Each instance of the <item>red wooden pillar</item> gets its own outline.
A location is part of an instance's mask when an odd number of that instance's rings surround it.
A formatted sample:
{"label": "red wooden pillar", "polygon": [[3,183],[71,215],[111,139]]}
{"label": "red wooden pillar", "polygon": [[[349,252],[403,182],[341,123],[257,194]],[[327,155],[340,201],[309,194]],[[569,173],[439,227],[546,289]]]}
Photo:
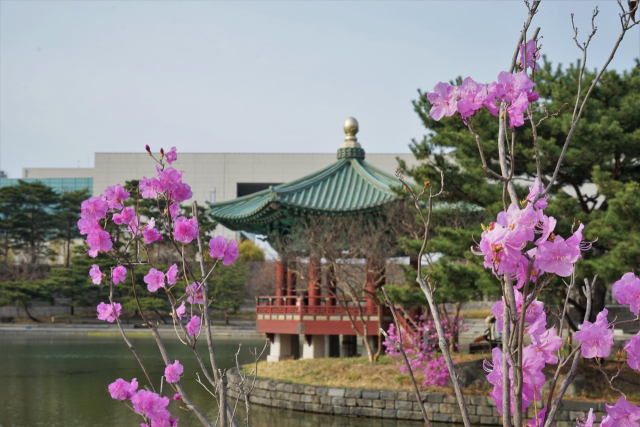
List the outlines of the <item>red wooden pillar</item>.
{"label": "red wooden pillar", "polygon": [[367,257],[366,263],[367,267],[366,284],[366,289],[368,292],[367,307],[376,307],[377,305],[375,299],[369,294],[375,294],[377,290],[380,286],[384,285],[385,281],[385,270],[384,266],[380,265],[375,261]]}
{"label": "red wooden pillar", "polygon": [[[413,306],[415,307],[410,307],[409,311],[409,315],[411,319],[415,321],[416,319],[422,315],[422,307],[418,306]],[[410,265],[417,273],[418,265],[418,257],[416,256],[411,256],[410,259]],[[418,287],[418,283],[414,282],[413,287]]]}
{"label": "red wooden pillar", "polygon": [[321,292],[320,288],[321,284],[321,262],[319,257],[312,255],[309,259],[309,306],[316,306],[320,305],[320,298]]}
{"label": "red wooden pillar", "polygon": [[336,305],[336,292],[337,280],[334,266],[330,264],[327,268],[326,277],[326,285],[328,290],[327,295],[329,298],[327,305],[331,305],[332,306]]}
{"label": "red wooden pillar", "polygon": [[296,292],[296,275],[294,271],[288,268],[287,273],[287,305],[295,306],[297,301]]}
{"label": "red wooden pillar", "polygon": [[287,266],[285,261],[280,257],[278,257],[276,264],[276,305],[284,305],[284,299],[286,286],[287,276]]}

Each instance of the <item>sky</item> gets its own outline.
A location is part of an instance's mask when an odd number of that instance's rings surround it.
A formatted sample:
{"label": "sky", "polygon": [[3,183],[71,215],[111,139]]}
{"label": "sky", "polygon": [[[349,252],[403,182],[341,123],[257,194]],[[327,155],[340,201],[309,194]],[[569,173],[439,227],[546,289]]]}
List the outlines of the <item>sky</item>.
{"label": "sky", "polygon": [[[0,1],[0,169],[17,178],[25,167],[93,167],[94,152],[142,152],[146,143],[156,150],[176,146],[180,152],[335,152],[344,138],[342,124],[349,115],[358,119],[360,126],[359,141],[368,153],[408,153],[412,138],[420,139],[425,132],[410,102],[417,98],[417,90],[430,91],[437,82],[471,75],[477,82],[491,82],[509,65],[527,12],[522,1],[303,1],[216,2],[200,1],[69,1],[4,1]],[[588,68],[601,68],[620,32],[619,9],[615,1],[549,1],[543,1],[531,27],[541,26],[543,52],[551,61],[569,64],[581,55],[572,38],[570,15],[573,11],[581,36],[587,37],[593,8],[599,6],[598,31],[589,50]],[[640,53],[640,33],[636,27],[624,39],[610,68],[621,71],[631,69]]]}

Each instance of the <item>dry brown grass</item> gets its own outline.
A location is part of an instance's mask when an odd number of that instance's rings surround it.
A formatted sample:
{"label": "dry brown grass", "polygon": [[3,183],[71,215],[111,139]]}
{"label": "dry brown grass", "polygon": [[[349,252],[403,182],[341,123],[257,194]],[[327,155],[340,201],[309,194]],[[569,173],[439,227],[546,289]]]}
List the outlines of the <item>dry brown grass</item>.
{"label": "dry brown grass", "polygon": [[460,312],[460,317],[465,318],[467,318],[472,319],[470,318],[479,319],[484,319],[490,315],[491,315],[491,310],[489,309],[476,309],[472,310],[464,310]]}
{"label": "dry brown grass", "polygon": [[[258,377],[285,382],[320,386],[370,389],[405,390],[413,390],[409,376],[401,373],[396,361],[383,356],[379,363],[370,363],[366,358],[342,358],[282,361],[278,363],[260,362],[258,368]],[[480,359],[482,355],[456,354],[454,358],[458,363]],[[424,374],[416,372],[416,380],[419,386],[424,380]],[[436,387],[420,388],[424,390],[441,391],[446,389]]]}

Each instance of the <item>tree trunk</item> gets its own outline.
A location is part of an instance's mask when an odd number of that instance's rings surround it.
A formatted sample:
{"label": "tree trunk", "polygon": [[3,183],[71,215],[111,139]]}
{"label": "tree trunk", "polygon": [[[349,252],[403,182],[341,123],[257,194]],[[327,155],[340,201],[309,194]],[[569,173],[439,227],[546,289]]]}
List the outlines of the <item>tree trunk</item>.
{"label": "tree trunk", "polygon": [[229,325],[229,315],[228,311],[225,311],[225,325]]}
{"label": "tree trunk", "polygon": [[27,307],[24,301],[22,300],[20,300],[20,301],[25,312],[28,318],[36,322],[40,323],[40,320],[39,320],[31,315],[29,312]]}

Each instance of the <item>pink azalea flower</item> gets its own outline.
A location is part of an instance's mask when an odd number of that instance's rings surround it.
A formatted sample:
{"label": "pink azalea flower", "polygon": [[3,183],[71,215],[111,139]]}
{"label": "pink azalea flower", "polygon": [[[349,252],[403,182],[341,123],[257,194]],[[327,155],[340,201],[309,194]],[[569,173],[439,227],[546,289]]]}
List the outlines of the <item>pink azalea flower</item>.
{"label": "pink azalea flower", "polygon": [[120,316],[122,307],[120,303],[114,303],[113,305],[116,311],[114,315],[114,313],[111,304],[106,304],[102,301],[97,307],[98,317],[96,317],[100,320],[106,321],[110,323],[114,322],[116,318]]}
{"label": "pink azalea flower", "polygon": [[590,408],[587,418],[584,420],[577,421],[577,427],[593,427],[593,423],[595,422],[595,416],[593,413],[593,408]]}
{"label": "pink azalea flower", "polygon": [[170,151],[165,154],[166,159],[170,166],[175,160],[176,162],[177,158],[176,147],[172,147]]}
{"label": "pink azalea flower", "polygon": [[526,426],[529,427],[543,427],[544,423],[544,418],[546,414],[547,409],[546,405],[543,409],[538,411],[537,418],[535,416],[532,420],[528,422]]}
{"label": "pink azalea flower", "polygon": [[131,399],[134,410],[148,418],[151,422],[151,427],[167,427],[171,425],[171,420],[169,411],[166,408],[170,401],[168,397],[161,397],[157,394],[146,390],[139,390]]}
{"label": "pink azalea flower", "polygon": [[103,275],[99,268],[99,266],[94,264],[90,270],[89,272],[89,276],[91,277],[93,283],[97,285],[99,285],[101,282]]}
{"label": "pink azalea flower", "polygon": [[503,319],[505,309],[503,300],[499,300],[492,306],[491,313],[496,317],[496,321],[499,332],[502,333],[503,331],[503,323],[504,317]]}
{"label": "pink azalea flower", "polygon": [[538,246],[536,262],[541,272],[545,272],[555,274],[562,277],[566,277],[571,275],[573,271],[573,254],[571,249],[561,236],[556,236],[553,242],[551,241],[547,241]]}
{"label": "pink azalea flower", "polygon": [[144,233],[143,231],[143,236],[145,244],[150,244],[154,242],[163,240],[163,236],[154,228],[148,228],[150,229],[145,229]]}
{"label": "pink azalea flower", "polygon": [[82,218],[78,221],[78,227],[80,230],[80,234],[82,235],[86,235],[96,230],[101,230],[101,228],[97,220],[93,219],[89,220]]}
{"label": "pink azalea flower", "polygon": [[596,316],[596,322],[592,323],[585,321],[582,325],[580,330],[574,334],[574,339],[582,344],[581,351],[584,358],[602,357],[609,357],[613,343],[613,329],[609,329],[607,319],[608,310],[604,309]]}
{"label": "pink azalea flower", "polygon": [[562,339],[556,335],[556,329],[552,327],[540,335],[530,334],[532,345],[541,356],[546,364],[558,364],[558,357],[553,353],[560,348],[562,344]]}
{"label": "pink azalea flower", "polygon": [[228,247],[226,248],[224,257],[223,261],[223,265],[228,266],[232,264],[239,256],[238,244],[235,240],[231,240],[229,243]]}
{"label": "pink azalea flower", "polygon": [[192,304],[198,303],[199,304],[204,304],[204,297],[202,291],[202,286],[198,281],[189,285],[186,289],[186,291],[189,295],[187,301]]}
{"label": "pink azalea flower", "polygon": [[525,43],[520,44],[519,48],[520,54],[520,64],[523,69],[532,68],[536,72],[539,68],[537,62],[540,57],[540,52],[536,50],[536,41],[532,39],[527,42],[526,47],[526,58],[525,55]]}
{"label": "pink azalea flower", "polygon": [[487,96],[486,86],[482,84],[477,84],[471,77],[467,77],[460,87],[460,99],[457,103],[457,110],[461,113],[462,118],[466,118],[472,115],[482,107],[483,103]]}
{"label": "pink azalea flower", "polygon": [[[533,185],[529,189],[530,191],[525,201],[532,203],[535,198],[538,194],[540,189],[539,181],[537,177],[535,177]],[[542,198],[537,201],[534,206],[535,208],[543,210],[547,208],[547,203],[546,199],[548,196],[544,197],[546,198]],[[542,186],[542,192],[544,192],[544,186]]]}
{"label": "pink azalea flower", "polygon": [[640,370],[640,333],[639,333],[625,344],[624,350],[626,351],[627,355],[627,363],[632,369],[636,370]]}
{"label": "pink azalea flower", "polygon": [[[529,260],[526,256],[522,255],[517,267],[516,274],[516,278],[517,282],[515,286],[516,289],[521,289],[525,284],[529,266]],[[536,264],[534,260],[534,264],[531,270],[530,277],[531,282],[535,283],[540,273],[536,267]],[[536,247],[527,252],[527,255],[532,259],[536,254]]]}
{"label": "pink azalea flower", "polygon": [[[539,229],[542,234],[539,239],[535,243],[536,245],[540,245],[549,239],[550,236],[554,229],[557,224],[557,220],[553,217],[548,217],[542,213],[542,220]],[[527,206],[531,206],[530,204]]]}
{"label": "pink azalea flower", "polygon": [[170,204],[169,208],[169,212],[172,218],[174,219],[178,216],[179,210],[179,204],[175,202],[174,202]]}
{"label": "pink azalea flower", "polygon": [[163,191],[170,191],[177,190],[182,182],[182,176],[183,172],[176,171],[173,167],[169,167],[163,170],[156,164],[157,173],[158,171],[159,188]]}
{"label": "pink azalea flower", "polygon": [[584,224],[580,223],[578,230],[576,230],[572,236],[565,241],[571,250],[571,261],[575,263],[578,259],[582,258],[581,251],[585,251],[591,249],[593,242],[588,242],[584,241],[582,234],[582,230],[584,229]]}
{"label": "pink azalea flower", "polygon": [[222,236],[218,236],[211,239],[209,245],[210,250],[209,255],[211,258],[215,258],[220,259],[224,258],[224,254],[227,246],[227,240]]}
{"label": "pink azalea flower", "polygon": [[523,382],[532,388],[534,387],[539,391],[545,383],[545,377],[542,371],[545,366],[545,361],[541,354],[538,353],[537,349],[533,346],[529,345],[523,349]]}
{"label": "pink azalea flower", "polygon": [[496,103],[500,102],[503,95],[503,87],[494,82],[487,86],[487,95],[482,104],[489,110],[492,115],[497,116],[499,113],[499,108]]}
{"label": "pink azalea flower", "polygon": [[180,381],[180,376],[183,372],[183,367],[176,358],[174,363],[167,366],[164,373],[166,378],[167,382],[171,383],[175,383]]}
{"label": "pink azalea flower", "polygon": [[148,179],[144,177],[139,183],[139,187],[141,194],[143,198],[154,198],[162,191],[160,181],[156,177]]}
{"label": "pink azalea flower", "polygon": [[89,234],[87,238],[87,242],[90,246],[91,251],[95,251],[97,257],[97,252],[102,251],[107,252],[111,250],[113,246],[113,243],[108,232],[101,230],[95,230]]}
{"label": "pink azalea flower", "polygon": [[175,202],[181,202],[190,199],[193,195],[191,188],[188,184],[184,183],[180,183],[175,190],[171,191],[171,199]]}
{"label": "pink azalea flower", "polygon": [[117,185],[107,187],[104,194],[108,202],[108,207],[112,209],[120,209],[124,208],[123,203],[130,195],[120,184],[115,184]]}
{"label": "pink azalea flower", "polygon": [[127,271],[125,267],[121,265],[115,268],[112,272],[112,278],[113,284],[117,284],[124,281]]}
{"label": "pink azalea flower", "polygon": [[178,217],[174,224],[174,236],[175,240],[180,241],[185,243],[189,243],[198,237],[198,224],[196,218],[188,219],[184,217]]}
{"label": "pink azalea flower", "polygon": [[114,214],[112,218],[115,224],[120,225],[125,224],[123,225],[128,225],[132,223],[136,220],[136,215],[135,210],[131,207],[125,207],[121,212]]}
{"label": "pink azalea flower", "polygon": [[92,197],[82,202],[81,207],[81,218],[88,220],[99,220],[105,218],[108,207],[107,202],[97,197]]}
{"label": "pink azalea flower", "polygon": [[535,237],[534,231],[538,220],[537,214],[529,204],[524,209],[520,209],[517,204],[512,203],[506,212],[500,212],[497,216],[497,223],[504,227],[513,230],[518,227],[525,231],[525,239],[532,242]]}
{"label": "pink azalea flower", "polygon": [[518,96],[507,109],[507,111],[509,118],[509,126],[512,128],[522,126],[524,123],[524,114],[527,110],[529,103],[527,95],[525,92],[520,92]]}
{"label": "pink azalea flower", "polygon": [[601,416],[602,420],[600,426],[598,427],[617,427],[614,423],[615,421],[611,418],[612,417],[608,415],[605,417],[606,416]]}
{"label": "pink azalea flower", "polygon": [[605,403],[606,411],[613,421],[612,425],[619,427],[636,427],[640,424],[638,422],[640,419],[640,408],[639,408],[628,403],[624,397],[620,397],[620,398],[613,407]]}
{"label": "pink azalea flower", "polygon": [[155,292],[159,289],[165,286],[164,276],[165,277],[164,273],[154,268],[151,268],[146,276],[144,276],[144,281],[147,285],[147,289],[151,292]]}
{"label": "pink azalea flower", "polygon": [[185,303],[183,300],[182,303],[176,310],[176,316],[180,319],[184,317],[186,317],[185,311],[186,311]]}
{"label": "pink azalea flower", "polygon": [[179,401],[181,399],[181,395],[179,394],[174,394],[173,399],[175,401]]}
{"label": "pink azalea flower", "polygon": [[120,378],[108,386],[108,389],[110,393],[112,398],[122,401],[132,398],[136,393],[138,386],[137,379],[134,377],[130,383]]}
{"label": "pink azalea flower", "polygon": [[169,269],[166,274],[166,277],[169,284],[172,285],[176,284],[177,280],[178,266],[174,263]]}
{"label": "pink azalea flower", "polygon": [[201,321],[199,317],[197,316],[193,316],[187,324],[186,327],[187,330],[190,335],[194,336],[198,334],[200,330],[200,325]]}
{"label": "pink azalea flower", "polygon": [[496,274],[500,275],[506,273],[515,273],[519,261],[520,261],[522,248],[526,245],[526,231],[519,227],[512,229],[504,227],[497,223],[491,223],[489,227],[482,233],[480,242],[478,246],[479,251],[475,251],[472,247],[472,252],[477,255],[485,255],[484,266],[491,269]]}
{"label": "pink azalea flower", "polygon": [[452,116],[456,111],[456,103],[459,93],[459,89],[445,82],[440,82],[435,85],[433,92],[427,94],[427,99],[432,105],[430,112],[431,117],[438,122],[443,116]]}
{"label": "pink azalea flower", "polygon": [[613,284],[612,291],[613,295],[619,303],[623,306],[629,305],[631,311],[637,316],[640,314],[640,279],[637,278],[634,273],[629,272],[623,275],[621,279],[617,281]]}
{"label": "pink azalea flower", "polygon": [[526,92],[529,92],[536,84],[530,80],[526,72],[522,71],[521,72],[514,74],[507,72],[500,72],[498,78],[498,83],[501,87],[503,95],[502,96],[505,101],[513,103],[517,101],[520,96],[520,94],[524,92],[526,98]]}
{"label": "pink azalea flower", "polygon": [[538,100],[539,99],[539,95],[537,91],[532,91],[527,93],[527,98],[529,103],[532,103]]}

